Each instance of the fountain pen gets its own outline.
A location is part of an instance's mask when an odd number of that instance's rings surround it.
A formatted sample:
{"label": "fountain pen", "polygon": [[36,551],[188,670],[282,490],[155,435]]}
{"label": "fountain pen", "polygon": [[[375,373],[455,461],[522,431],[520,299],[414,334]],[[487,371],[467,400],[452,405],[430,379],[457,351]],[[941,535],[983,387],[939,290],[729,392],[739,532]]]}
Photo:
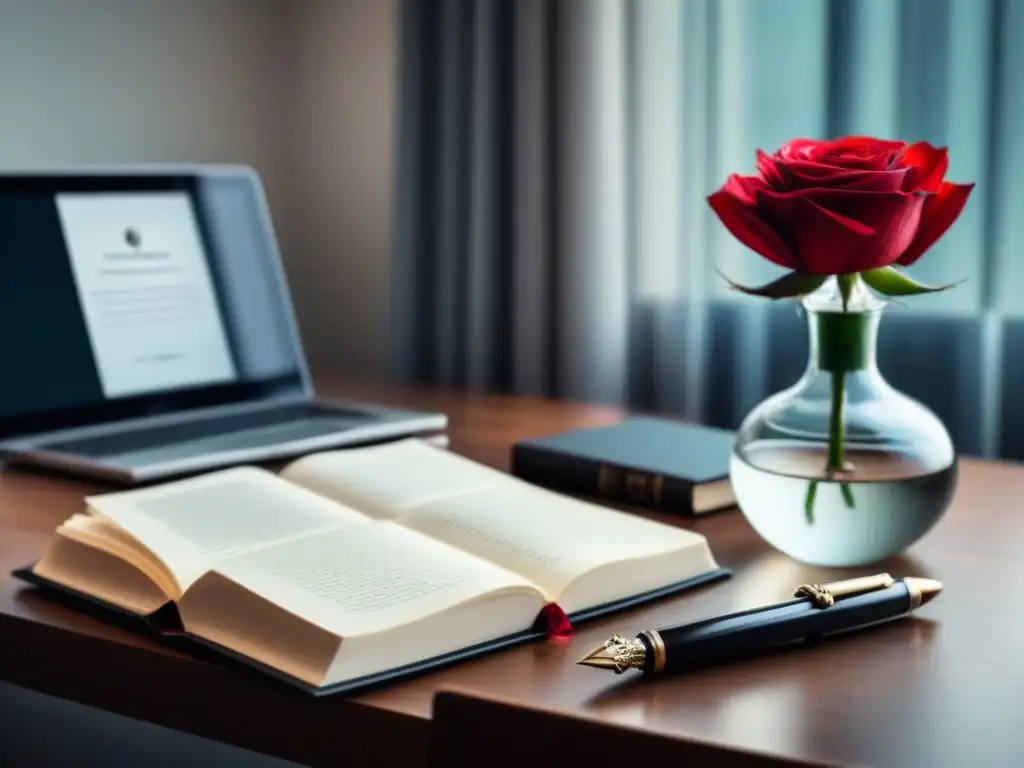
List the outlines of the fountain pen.
{"label": "fountain pen", "polygon": [[907,616],[938,595],[942,588],[941,583],[932,579],[911,577],[895,580],[887,573],[822,585],[807,584],[797,587],[793,599],[772,605],[657,630],[644,630],[632,640],[617,634],[577,662],[582,665],[610,670],[620,674],[629,669],[639,669],[645,674],[669,673],[692,669],[848,632]]}

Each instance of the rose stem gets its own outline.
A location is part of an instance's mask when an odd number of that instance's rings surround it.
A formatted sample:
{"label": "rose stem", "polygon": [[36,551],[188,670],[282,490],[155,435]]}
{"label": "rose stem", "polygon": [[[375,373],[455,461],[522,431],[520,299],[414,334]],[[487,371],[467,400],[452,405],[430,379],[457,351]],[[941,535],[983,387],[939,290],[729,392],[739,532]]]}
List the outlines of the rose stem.
{"label": "rose stem", "polygon": [[814,506],[818,484],[818,480],[811,480],[809,484],[805,500],[804,510],[806,519],[808,524],[813,524],[814,520]]}
{"label": "rose stem", "polygon": [[855,502],[852,494],[852,490],[849,484],[842,482],[840,484],[840,489],[847,507],[851,509],[855,508]]}
{"label": "rose stem", "polygon": [[[832,373],[832,397],[829,434],[828,459],[828,470],[840,472],[844,470],[845,460],[843,438],[845,371],[837,370]],[[853,508],[854,502],[851,489],[848,484],[840,481],[840,489],[847,507]]]}
{"label": "rose stem", "polygon": [[845,383],[845,371],[837,370],[832,372],[831,390],[832,396],[829,433],[828,458],[828,470],[839,471],[843,470],[844,450],[842,442],[844,393]]}
{"label": "rose stem", "polygon": [[[829,455],[829,464],[828,469],[835,471],[843,471],[845,463],[844,451],[843,418],[843,405],[845,385],[845,370],[833,371],[832,390],[832,406],[830,428]],[[860,276],[856,273],[836,275],[841,295],[843,312],[847,312],[849,299]],[[846,483],[840,482],[840,490],[848,508],[853,508],[854,502],[851,489]]]}

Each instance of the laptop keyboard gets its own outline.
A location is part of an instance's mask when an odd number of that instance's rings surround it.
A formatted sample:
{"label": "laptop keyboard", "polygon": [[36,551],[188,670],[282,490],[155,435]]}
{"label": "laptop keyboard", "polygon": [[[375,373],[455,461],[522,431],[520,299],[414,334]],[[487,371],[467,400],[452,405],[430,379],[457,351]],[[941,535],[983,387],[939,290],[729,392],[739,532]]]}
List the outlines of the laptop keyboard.
{"label": "laptop keyboard", "polygon": [[360,411],[348,411],[307,406],[285,406],[258,412],[205,419],[187,423],[156,427],[107,436],[55,443],[43,446],[47,449],[69,454],[100,459],[130,466],[138,466],[221,451],[261,447],[336,433],[377,421],[372,414]]}

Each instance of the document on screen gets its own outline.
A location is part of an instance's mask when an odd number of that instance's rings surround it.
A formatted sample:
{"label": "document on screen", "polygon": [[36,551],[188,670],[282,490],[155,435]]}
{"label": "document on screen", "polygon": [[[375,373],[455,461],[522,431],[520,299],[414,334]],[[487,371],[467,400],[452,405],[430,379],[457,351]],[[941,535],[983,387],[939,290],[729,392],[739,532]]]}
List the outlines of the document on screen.
{"label": "document on screen", "polygon": [[183,192],[160,193],[64,193],[56,195],[56,203],[87,330],[104,394],[108,398],[129,396],[164,390],[234,381],[238,378],[195,215],[189,196]]}

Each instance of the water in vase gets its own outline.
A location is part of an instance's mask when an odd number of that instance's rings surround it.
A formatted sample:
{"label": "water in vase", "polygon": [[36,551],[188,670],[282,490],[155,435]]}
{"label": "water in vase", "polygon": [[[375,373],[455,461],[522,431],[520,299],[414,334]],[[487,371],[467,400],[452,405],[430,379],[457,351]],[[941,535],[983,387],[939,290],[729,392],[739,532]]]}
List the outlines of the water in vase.
{"label": "water in vase", "polygon": [[923,465],[913,455],[848,445],[846,456],[855,471],[837,478],[821,472],[826,463],[820,445],[784,440],[762,440],[733,455],[730,476],[738,502],[752,526],[769,543],[797,559],[814,565],[851,566],[874,562],[908,546],[929,530],[946,511],[956,486],[956,460],[939,469]]}

